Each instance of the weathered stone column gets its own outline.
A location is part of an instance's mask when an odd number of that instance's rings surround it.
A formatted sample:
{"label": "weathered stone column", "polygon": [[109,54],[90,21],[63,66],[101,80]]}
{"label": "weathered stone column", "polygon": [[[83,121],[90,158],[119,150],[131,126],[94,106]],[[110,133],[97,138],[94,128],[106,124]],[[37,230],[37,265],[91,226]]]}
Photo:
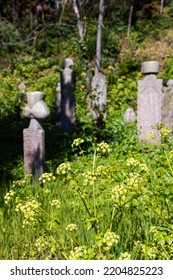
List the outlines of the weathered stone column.
{"label": "weathered stone column", "polygon": [[106,79],[104,75],[100,72],[97,73],[97,74],[93,76],[91,85],[92,89],[92,99],[91,103],[92,113],[94,117],[96,124],[103,121],[106,117],[106,112],[107,94],[107,88]]}
{"label": "weathered stone column", "polygon": [[23,130],[24,148],[24,166],[25,174],[32,174],[39,177],[43,174],[43,169],[45,157],[45,134],[41,124],[42,120],[46,118],[50,113],[48,108],[44,101],[44,93],[42,92],[37,91],[35,92],[28,92],[27,95],[27,102],[28,102],[24,109],[24,116],[30,119],[30,124],[28,128]]}
{"label": "weathered stone column", "polygon": [[59,126],[61,126],[61,84],[59,83],[58,82],[56,90],[55,103],[55,108],[56,120],[56,124]]}
{"label": "weathered stone column", "polygon": [[[160,141],[160,136],[159,131],[152,127],[162,122],[161,111],[162,106],[163,90],[162,79],[157,79],[156,75],[159,71],[159,62],[155,61],[149,61],[142,63],[142,72],[145,76],[143,80],[138,81],[138,99],[137,101],[138,105],[137,120],[137,124],[139,135],[139,139],[146,140],[155,144],[158,144]],[[146,134],[151,131],[155,138],[154,140],[152,136],[147,138]]]}
{"label": "weathered stone column", "polygon": [[167,87],[164,87],[163,94],[162,112],[162,123],[166,125],[167,128],[172,129],[173,129],[173,79],[169,79],[167,83]]}
{"label": "weathered stone column", "polygon": [[72,68],[73,68],[74,64],[73,60],[70,58],[66,58],[63,63],[64,69],[61,73],[61,123],[62,129],[68,133],[73,133],[75,128],[75,73]]}

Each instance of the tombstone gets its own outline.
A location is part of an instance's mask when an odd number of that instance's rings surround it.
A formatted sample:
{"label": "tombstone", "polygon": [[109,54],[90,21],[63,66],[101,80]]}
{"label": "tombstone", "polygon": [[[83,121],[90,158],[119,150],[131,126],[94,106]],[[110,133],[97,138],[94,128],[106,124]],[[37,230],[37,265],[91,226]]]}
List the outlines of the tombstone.
{"label": "tombstone", "polygon": [[[143,80],[138,81],[138,105],[137,120],[137,124],[139,135],[139,139],[146,140],[155,144],[160,143],[160,135],[158,129],[152,127],[162,123],[161,112],[163,93],[162,79],[157,79],[156,75],[159,71],[159,62],[155,61],[148,61],[143,63],[142,64],[142,72],[145,76]],[[147,137],[147,133],[151,131],[154,137]]]}
{"label": "tombstone", "polygon": [[127,123],[134,123],[136,120],[136,115],[135,111],[131,108],[127,108],[125,112],[124,113],[124,122]]}
{"label": "tombstone", "polygon": [[173,79],[169,79],[171,80],[168,80],[167,85],[168,86],[164,87],[163,94],[162,111],[162,123],[164,123],[169,129],[173,129]]}
{"label": "tombstone", "polygon": [[18,87],[20,92],[20,93],[24,94],[26,89],[26,86],[24,82],[21,82]]}
{"label": "tombstone", "polygon": [[92,113],[96,122],[103,118],[104,120],[106,117],[106,112],[107,94],[107,90],[106,79],[104,75],[100,72],[99,72],[93,76],[91,85],[92,89]]}
{"label": "tombstone", "polygon": [[61,84],[59,83],[58,82],[56,90],[55,103],[56,120],[56,124],[59,126],[61,126]]}
{"label": "tombstone", "polygon": [[27,95],[27,104],[24,109],[24,113],[23,111],[24,116],[30,119],[30,123],[28,128],[23,130],[24,148],[24,166],[25,174],[32,174],[39,177],[43,174],[43,170],[45,157],[45,135],[44,131],[42,127],[42,121],[49,116],[50,113],[48,108],[44,101],[44,93],[42,92],[37,91],[35,92],[28,92]]}
{"label": "tombstone", "polygon": [[74,64],[73,60],[70,58],[66,58],[63,63],[64,69],[61,73],[61,125],[62,129],[68,133],[73,133],[75,128],[75,79],[75,74],[72,68],[73,68]]}

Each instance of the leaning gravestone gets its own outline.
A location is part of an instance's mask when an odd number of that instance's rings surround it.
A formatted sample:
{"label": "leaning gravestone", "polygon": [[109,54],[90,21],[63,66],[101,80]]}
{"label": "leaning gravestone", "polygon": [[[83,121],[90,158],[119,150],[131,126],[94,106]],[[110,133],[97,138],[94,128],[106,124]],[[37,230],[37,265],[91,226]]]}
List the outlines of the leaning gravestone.
{"label": "leaning gravestone", "polygon": [[91,85],[92,89],[92,113],[96,121],[103,117],[104,118],[106,118],[106,112],[107,94],[107,88],[106,79],[104,75],[100,72],[99,72],[93,76]]}
{"label": "leaning gravestone", "polygon": [[167,87],[164,87],[163,94],[162,111],[162,123],[166,125],[169,129],[172,129],[173,127],[173,81],[171,78],[167,83]]}
{"label": "leaning gravestone", "polygon": [[64,69],[61,73],[61,125],[62,129],[68,133],[73,133],[75,128],[75,91],[74,93],[75,87],[75,73],[72,68],[73,68],[74,64],[73,60],[70,58],[66,58],[63,63]]}
{"label": "leaning gravestone", "polygon": [[23,130],[24,148],[24,166],[25,174],[32,174],[39,177],[43,174],[43,168],[45,156],[45,134],[41,124],[41,121],[47,117],[50,113],[48,108],[44,101],[44,93],[42,92],[37,91],[35,92],[28,92],[27,95],[27,104],[24,109],[24,116],[30,119],[30,123],[28,128]]}
{"label": "leaning gravestone", "polygon": [[135,111],[131,108],[127,108],[125,112],[124,113],[124,122],[127,123],[132,123],[136,121],[136,115]]}
{"label": "leaning gravestone", "polygon": [[61,126],[61,84],[59,83],[58,82],[56,90],[55,103],[56,119],[56,124],[60,126]]}
{"label": "leaning gravestone", "polygon": [[[146,140],[155,144],[158,144],[160,141],[160,136],[159,132],[156,127],[152,127],[162,122],[161,116],[161,112],[163,93],[162,79],[157,79],[156,75],[159,71],[159,62],[155,61],[150,61],[142,63],[142,72],[145,76],[143,80],[138,81],[138,104],[137,123],[139,138],[143,140]],[[151,131],[154,137],[147,137],[147,133],[149,134]]]}

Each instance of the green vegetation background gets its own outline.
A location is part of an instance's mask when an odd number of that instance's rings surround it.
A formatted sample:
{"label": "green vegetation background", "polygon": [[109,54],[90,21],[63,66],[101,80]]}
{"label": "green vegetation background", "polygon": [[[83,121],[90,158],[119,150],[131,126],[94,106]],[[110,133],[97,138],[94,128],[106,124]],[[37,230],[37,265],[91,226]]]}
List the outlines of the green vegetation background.
{"label": "green vegetation background", "polygon": [[[162,14],[159,13],[160,1],[140,1],[135,5],[130,36],[126,37],[129,11],[128,0],[118,5],[118,1],[106,1],[102,45],[102,57],[101,70],[106,76],[108,88],[107,113],[105,127],[99,130],[94,128],[92,116],[88,114],[87,105],[89,85],[86,81],[86,73],[91,81],[94,69],[98,13],[98,1],[89,1],[94,6],[86,6],[82,11],[86,19],[86,33],[84,41],[80,42],[77,30],[77,23],[72,7],[67,5],[62,15],[62,9],[57,11],[49,6],[45,14],[44,22],[39,22],[36,16],[31,20],[27,9],[23,11],[22,18],[14,21],[9,5],[4,5],[0,25],[0,85],[0,186],[1,190],[0,201],[0,259],[7,259],[173,259],[173,203],[172,135],[161,127],[162,143],[156,146],[141,142],[137,138],[136,124],[124,124],[123,115],[126,108],[131,107],[136,111],[137,101],[137,80],[142,79],[140,72],[140,63],[149,60],[158,60],[161,64],[161,71],[158,76],[164,78],[164,82],[173,77],[173,66],[172,50],[173,40],[173,1],[166,1]],[[46,95],[46,102],[51,111],[51,115],[44,125],[46,140],[46,150],[45,177],[35,181],[30,178],[24,178],[23,163],[23,129],[28,126],[28,121],[21,115],[26,99],[25,93],[20,92],[18,85],[22,82],[26,83],[26,91],[43,91]],[[74,59],[77,79],[76,88],[76,132],[69,136],[56,126],[55,109],[55,93],[63,61],[67,56]]]}

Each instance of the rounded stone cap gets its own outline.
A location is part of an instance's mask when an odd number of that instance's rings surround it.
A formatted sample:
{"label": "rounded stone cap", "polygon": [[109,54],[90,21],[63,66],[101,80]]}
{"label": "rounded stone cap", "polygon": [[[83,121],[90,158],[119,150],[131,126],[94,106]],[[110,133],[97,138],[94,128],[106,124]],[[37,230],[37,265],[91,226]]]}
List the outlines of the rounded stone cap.
{"label": "rounded stone cap", "polygon": [[66,68],[67,67],[72,68],[70,67],[74,66],[74,63],[72,59],[70,58],[66,58],[63,63],[63,67]]}
{"label": "rounded stone cap", "polygon": [[169,79],[167,82],[167,86],[169,87],[173,87],[173,79]]}
{"label": "rounded stone cap", "polygon": [[46,118],[49,116],[50,112],[47,106],[44,101],[44,96],[46,95],[42,92],[37,91],[33,92],[28,92],[27,95],[27,102],[28,102],[24,109],[24,116],[32,119],[33,118],[37,118],[35,119],[41,120]]}
{"label": "rounded stone cap", "polygon": [[27,97],[28,105],[31,107],[36,103],[39,101],[44,99],[45,94],[43,92],[37,91],[33,91],[35,92],[27,92]]}
{"label": "rounded stone cap", "polygon": [[143,62],[141,65],[141,72],[144,74],[155,74],[159,73],[159,69],[160,63],[157,61],[145,61],[147,62]]}

